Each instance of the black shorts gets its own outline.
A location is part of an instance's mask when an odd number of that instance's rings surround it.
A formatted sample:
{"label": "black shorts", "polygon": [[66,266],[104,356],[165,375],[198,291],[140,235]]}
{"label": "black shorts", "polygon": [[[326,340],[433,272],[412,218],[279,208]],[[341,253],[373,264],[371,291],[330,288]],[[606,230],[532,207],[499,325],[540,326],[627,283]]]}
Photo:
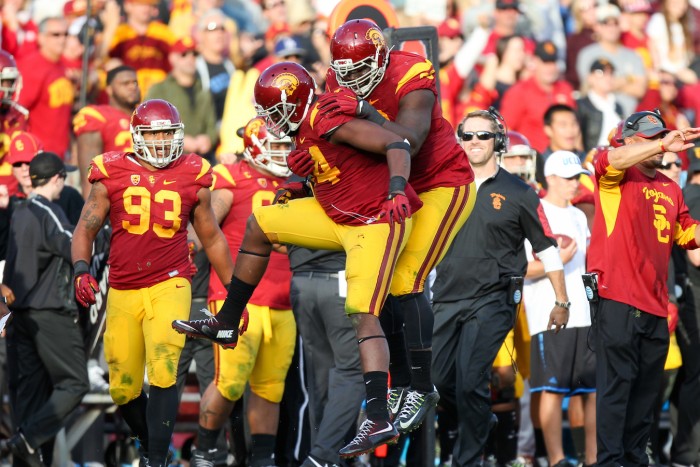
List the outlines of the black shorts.
{"label": "black shorts", "polygon": [[557,335],[552,331],[545,331],[531,337],[531,369],[530,382],[531,392],[537,392],[546,391],[570,395],[595,392],[595,375],[596,371],[595,354],[588,346],[588,335],[590,327],[579,327],[561,330]]}

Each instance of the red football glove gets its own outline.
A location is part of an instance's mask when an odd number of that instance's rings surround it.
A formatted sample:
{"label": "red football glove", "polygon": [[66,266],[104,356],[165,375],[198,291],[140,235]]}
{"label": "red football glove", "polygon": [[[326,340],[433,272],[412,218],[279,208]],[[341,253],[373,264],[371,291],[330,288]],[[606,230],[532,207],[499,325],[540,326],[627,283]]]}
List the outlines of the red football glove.
{"label": "red football glove", "polygon": [[246,307],[243,311],[239,325],[239,335],[243,335],[247,330],[249,322],[249,314],[247,309]]}
{"label": "red football glove", "polygon": [[312,174],[316,164],[308,151],[304,150],[292,150],[287,157],[287,164],[290,170],[295,174],[304,178]]}
{"label": "red football glove", "polygon": [[675,332],[678,322],[679,318],[678,313],[678,306],[670,301],[667,307],[668,312],[668,316],[667,320],[668,324],[669,334]]}
{"label": "red football glove", "polygon": [[307,181],[298,181],[294,182],[288,182],[279,186],[272,204],[284,204],[293,199],[302,198],[312,196],[312,191]]}
{"label": "red football glove", "polygon": [[407,197],[404,193],[390,193],[389,196],[382,205],[382,210],[379,215],[380,219],[387,215],[390,223],[403,223],[405,219],[410,218],[412,213],[409,201]]}
{"label": "red football glove", "polygon": [[74,277],[75,292],[76,300],[84,307],[88,307],[96,302],[95,292],[99,291],[99,285],[95,278],[90,273],[81,273]]}
{"label": "red football glove", "polygon": [[194,240],[187,240],[188,250],[188,256],[190,263],[190,273],[192,277],[199,271],[194,261],[194,258],[197,251],[197,248]]}
{"label": "red football glove", "polygon": [[358,99],[355,93],[351,89],[341,87],[332,92],[328,92],[320,96],[317,101],[319,110],[321,114],[327,117],[331,117],[336,115],[343,114],[351,116],[356,116],[358,107]]}

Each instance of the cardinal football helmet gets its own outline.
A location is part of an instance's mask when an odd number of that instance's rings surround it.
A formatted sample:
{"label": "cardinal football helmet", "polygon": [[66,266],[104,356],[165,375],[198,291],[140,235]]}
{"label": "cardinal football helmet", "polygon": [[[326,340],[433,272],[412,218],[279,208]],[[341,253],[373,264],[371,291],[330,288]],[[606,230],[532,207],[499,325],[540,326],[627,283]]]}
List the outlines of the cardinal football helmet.
{"label": "cardinal football helmet", "polygon": [[333,70],[340,85],[351,89],[361,98],[366,98],[383,79],[389,59],[389,50],[382,32],[376,24],[371,21],[362,19],[354,19],[343,24],[335,32],[330,43],[331,59],[330,65]]}
{"label": "cardinal football helmet", "polygon": [[12,55],[4,51],[0,50],[0,100],[4,104],[11,102],[16,102],[18,97],[21,86],[21,77],[14,58]]}
{"label": "cardinal football helmet", "polygon": [[[519,132],[512,131],[508,131],[507,136],[507,150],[501,154],[501,165],[508,171],[520,177],[525,181],[531,183],[535,183],[536,161],[536,151],[531,147],[527,138]],[[520,165],[511,164],[507,162],[504,163],[504,160],[516,156],[525,157],[524,163]]]}
{"label": "cardinal football helmet", "polygon": [[279,138],[286,136],[296,131],[305,117],[314,98],[315,82],[306,69],[297,63],[289,62],[280,62],[269,67],[259,76],[254,88],[254,94],[257,114],[264,118],[268,131]]}
{"label": "cardinal football helmet", "polygon": [[621,120],[614,129],[611,129],[608,135],[608,140],[610,147],[617,148],[624,145],[624,140],[623,131],[625,127],[625,120]]}
{"label": "cardinal football helmet", "polygon": [[[164,168],[181,156],[184,148],[184,125],[177,109],[169,102],[159,99],[152,99],[141,103],[134,111],[131,118],[130,126],[135,154],[140,158],[156,168]],[[143,134],[148,132],[152,133],[161,132],[168,132],[172,134],[171,138],[159,139],[146,139]]]}
{"label": "cardinal football helmet", "polygon": [[[275,176],[282,177],[286,177],[290,176],[292,172],[288,168],[286,160],[291,148],[292,141],[290,137],[277,138],[268,131],[264,120],[260,117],[256,117],[249,121],[246,125],[243,131],[244,148],[243,155],[246,160],[251,164],[268,172]],[[272,145],[277,143],[278,147],[283,145],[286,149],[272,149]]]}

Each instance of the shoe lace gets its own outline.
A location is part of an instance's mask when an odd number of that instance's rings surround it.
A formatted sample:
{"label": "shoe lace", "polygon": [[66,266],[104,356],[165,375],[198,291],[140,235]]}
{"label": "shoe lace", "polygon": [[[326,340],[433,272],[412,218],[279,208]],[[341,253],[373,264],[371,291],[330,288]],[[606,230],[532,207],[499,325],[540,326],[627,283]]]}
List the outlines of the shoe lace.
{"label": "shoe lace", "polygon": [[355,437],[350,444],[360,444],[364,439],[368,438],[376,423],[368,419],[362,423]]}
{"label": "shoe lace", "polygon": [[404,401],[399,417],[409,417],[415,414],[420,409],[423,404],[425,400],[426,394],[419,391],[410,390],[407,395]]}
{"label": "shoe lace", "polygon": [[389,396],[387,402],[387,403],[390,408],[396,405],[397,401],[398,402],[402,395],[404,390],[403,388],[393,388],[389,390]]}
{"label": "shoe lace", "polygon": [[197,467],[214,467],[214,456],[209,456],[202,452],[193,452],[192,456],[194,461],[196,461],[192,463]]}

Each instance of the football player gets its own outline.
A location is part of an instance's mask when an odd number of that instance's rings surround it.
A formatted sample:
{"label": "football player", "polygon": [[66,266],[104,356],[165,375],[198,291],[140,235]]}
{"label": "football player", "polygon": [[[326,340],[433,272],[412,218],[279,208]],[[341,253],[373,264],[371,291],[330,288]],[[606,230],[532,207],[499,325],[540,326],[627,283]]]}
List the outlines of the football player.
{"label": "football player", "polygon": [[[193,337],[206,338],[229,348],[237,345],[236,324],[265,272],[274,243],[289,243],[313,249],[343,250],[347,253],[346,273],[348,288],[345,306],[356,332],[365,382],[368,418],[361,426],[355,438],[339,452],[342,457],[353,457],[373,450],[376,446],[397,440],[399,434],[390,421],[386,403],[389,358],[387,345],[378,317],[388,291],[395,263],[405,244],[412,227],[412,215],[422,204],[408,181],[410,170],[410,145],[403,138],[388,130],[348,115],[320,111],[314,92],[315,84],[308,71],[296,63],[282,62],[268,67],[259,77],[254,90],[258,113],[265,117],[268,130],[279,136],[288,135],[293,137],[297,149],[288,156],[289,166],[295,174],[304,177],[312,175],[314,196],[295,199],[282,204],[256,207],[248,220],[245,234],[238,253],[233,278],[225,301],[216,317],[206,320],[172,322],[175,328]],[[294,198],[294,191],[304,192],[303,188],[289,186],[282,200]]]}
{"label": "football player", "polygon": [[14,57],[5,51],[0,50],[0,162],[0,185],[5,185],[10,196],[16,194],[18,190],[18,184],[12,173],[12,165],[6,160],[11,140],[15,133],[27,129],[28,110],[17,103],[18,96],[21,89],[21,76],[18,70]]}
{"label": "football player", "polygon": [[[380,28],[369,20],[350,20],[338,28],[331,39],[331,65],[327,78],[327,89],[332,92],[342,87],[351,89],[360,101],[346,105],[330,102],[324,111],[339,105],[349,113],[366,119],[407,139],[411,145],[412,166],[410,182],[426,207],[415,216],[413,230],[404,253],[397,264],[390,291],[401,303],[400,311],[404,316],[406,345],[402,331],[388,335],[392,358],[392,390],[389,396],[389,406],[400,432],[412,431],[421,424],[429,409],[437,404],[439,398],[431,379],[433,312],[424,290],[425,279],[441,260],[460,228],[466,221],[474,205],[473,175],[468,159],[454,136],[454,129],[443,116],[437,95],[435,71],[430,61],[416,54],[389,49]],[[409,350],[409,366],[404,355],[406,346]]]}
{"label": "football player", "polygon": [[81,109],[73,119],[73,130],[77,139],[78,164],[80,169],[83,196],[87,198],[90,190],[90,183],[87,179],[87,169],[93,157],[106,152],[119,151],[117,152],[131,151],[132,141],[129,125],[129,121],[132,113],[141,100],[141,95],[137,79],[136,71],[130,67],[122,65],[108,71],[106,79],[106,92],[109,98],[109,105],[89,105]]}
{"label": "football player", "polygon": [[[197,449],[193,451],[192,462],[193,467],[206,467],[216,460],[219,433],[235,404],[242,396],[248,382],[252,391],[247,405],[248,419],[252,442],[250,466],[266,466],[274,464],[275,438],[279,421],[279,404],[283,396],[286,375],[294,353],[296,338],[296,325],[290,302],[290,289],[291,273],[287,255],[273,250],[266,270],[258,287],[246,305],[251,317],[246,333],[239,338],[236,352],[226,351],[220,346],[214,346],[216,364],[214,377],[201,401]],[[222,164],[215,166],[211,197],[216,219],[221,226],[235,261],[242,243],[247,221],[255,207],[272,204],[278,188],[291,173],[286,164],[286,159],[291,147],[291,138],[277,138],[268,132],[263,119],[256,116],[243,129],[244,159],[234,164]],[[209,283],[209,298],[210,310],[215,313],[223,304],[227,291],[222,282],[213,273]]]}
{"label": "football player", "polygon": [[[211,165],[196,154],[183,154],[184,125],[176,108],[165,100],[148,100],[134,110],[130,123],[134,152],[108,152],[94,158],[90,165],[88,178],[93,185],[73,236],[72,253],[76,299],[86,308],[97,301],[96,292],[103,292],[89,270],[93,241],[108,217],[113,228],[109,260],[109,292],[107,296],[104,350],[109,369],[110,394],[125,419],[142,444],[142,453],[148,466],[167,466],[166,459],[178,409],[178,396],[175,384],[179,357],[185,342],[184,336],[172,331],[171,320],[189,317],[191,297],[191,274],[186,225],[191,222],[219,278],[225,283],[231,278],[233,267],[227,242],[217,224],[210,203]],[[149,396],[142,390],[145,367],[150,385]]]}

